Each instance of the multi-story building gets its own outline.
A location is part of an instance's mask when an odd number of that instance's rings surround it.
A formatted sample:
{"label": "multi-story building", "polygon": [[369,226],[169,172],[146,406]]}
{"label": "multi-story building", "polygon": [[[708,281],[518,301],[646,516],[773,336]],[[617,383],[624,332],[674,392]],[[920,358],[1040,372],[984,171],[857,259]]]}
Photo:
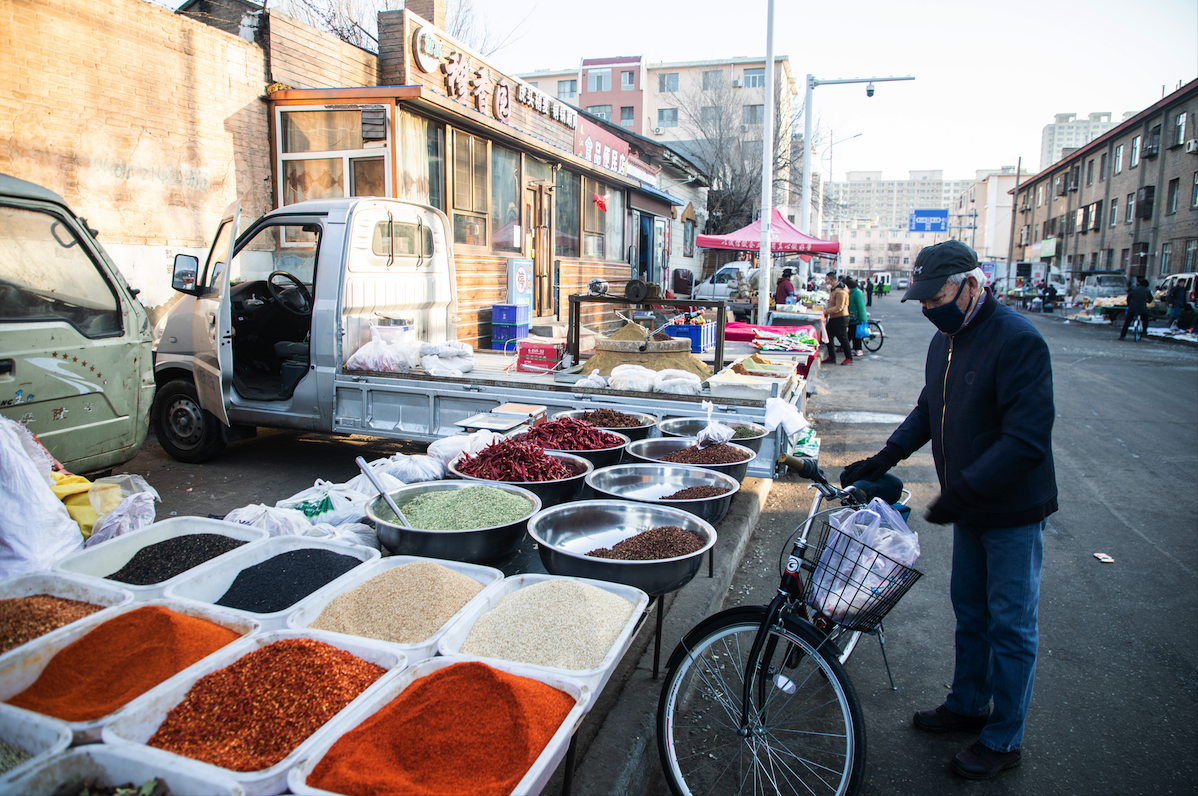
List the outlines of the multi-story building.
{"label": "multi-story building", "polygon": [[[1089,113],[1088,118],[1078,120],[1074,113],[1060,113],[1055,115],[1054,122],[1044,126],[1042,133],[1042,145],[1040,157],[1040,169],[1043,170],[1059,160],[1067,150],[1077,149],[1120,123],[1112,121],[1112,114],[1108,112]],[[1123,115],[1124,122],[1134,114],[1126,111]]]}
{"label": "multi-story building", "polygon": [[1016,259],[1047,261],[1050,267],[1077,281],[1091,270],[1118,270],[1154,281],[1170,273],[1198,271],[1198,79],[1189,83],[1068,155],[1062,160],[1019,186],[1016,201],[1018,216]]}
{"label": "multi-story building", "polygon": [[874,218],[879,228],[906,229],[910,210],[948,208],[960,193],[971,185],[975,180],[944,180],[942,170],[909,171],[909,178],[905,180],[885,179],[881,171],[849,171],[844,182],[828,182],[826,189],[824,232],[824,237],[832,233],[838,222],[861,218]]}
{"label": "multi-story building", "polygon": [[1005,166],[997,171],[978,171],[978,180],[960,193],[950,208],[950,238],[964,242],[975,250],[982,261],[1005,262],[1010,248],[1012,229],[1013,190],[1018,180],[1028,175],[1024,173],[1017,176],[1017,166]]}
{"label": "multi-story building", "polygon": [[579,67],[566,70],[541,70],[521,76],[525,81],[564,102],[639,134],[647,132],[645,100],[645,66],[642,56],[621,56],[617,57],[583,59]]}
{"label": "multi-story building", "polygon": [[940,233],[909,232],[905,225],[900,228],[890,228],[877,224],[872,218],[854,218],[838,221],[830,239],[839,241],[841,245],[838,266],[840,273],[860,278],[868,278],[880,273],[889,273],[894,280],[904,277],[910,277],[911,267],[922,248],[949,239],[947,235]]}

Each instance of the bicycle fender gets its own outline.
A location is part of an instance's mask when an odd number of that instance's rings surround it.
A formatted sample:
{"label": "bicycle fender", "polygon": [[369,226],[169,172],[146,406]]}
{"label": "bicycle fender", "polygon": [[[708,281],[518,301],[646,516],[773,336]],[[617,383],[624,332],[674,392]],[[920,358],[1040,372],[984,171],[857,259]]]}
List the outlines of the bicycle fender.
{"label": "bicycle fender", "polygon": [[730,608],[707,617],[691,629],[683,638],[672,652],[665,667],[667,671],[677,666],[686,652],[694,646],[696,642],[706,636],[712,627],[723,624],[733,618],[759,624],[766,612],[768,606],[760,605]]}

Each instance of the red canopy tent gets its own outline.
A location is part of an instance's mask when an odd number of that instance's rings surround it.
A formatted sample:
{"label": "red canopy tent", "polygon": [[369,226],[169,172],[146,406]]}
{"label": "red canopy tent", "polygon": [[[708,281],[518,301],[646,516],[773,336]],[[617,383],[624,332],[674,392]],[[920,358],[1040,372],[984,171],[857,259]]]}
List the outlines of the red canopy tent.
{"label": "red canopy tent", "polygon": [[[804,234],[783,217],[777,209],[773,209],[771,217],[771,252],[808,253],[820,253],[835,254],[839,252],[840,246],[838,242],[823,240]],[[696,245],[705,248],[756,251],[760,248],[761,236],[761,221],[759,219],[742,229],[723,235],[711,235],[701,234],[696,236]]]}

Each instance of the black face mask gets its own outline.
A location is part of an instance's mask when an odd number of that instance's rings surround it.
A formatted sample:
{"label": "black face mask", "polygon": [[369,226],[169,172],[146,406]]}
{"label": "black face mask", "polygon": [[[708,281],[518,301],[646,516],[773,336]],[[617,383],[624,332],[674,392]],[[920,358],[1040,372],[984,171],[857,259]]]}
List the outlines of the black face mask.
{"label": "black face mask", "polygon": [[968,283],[968,279],[962,281],[956,294],[952,300],[940,306],[930,309],[924,308],[922,312],[939,330],[947,334],[954,334],[962,328],[967,318],[967,314],[958,307],[957,300]]}

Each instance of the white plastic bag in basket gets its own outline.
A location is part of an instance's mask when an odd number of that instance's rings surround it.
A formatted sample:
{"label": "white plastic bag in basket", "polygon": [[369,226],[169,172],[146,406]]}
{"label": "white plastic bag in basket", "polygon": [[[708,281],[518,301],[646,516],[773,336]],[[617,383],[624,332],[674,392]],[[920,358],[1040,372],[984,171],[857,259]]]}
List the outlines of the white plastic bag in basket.
{"label": "white plastic bag in basket", "polygon": [[435,441],[428,446],[427,451],[428,455],[447,464],[452,463],[464,453],[475,455],[493,443],[502,440],[503,436],[487,429],[483,429],[470,434],[455,434]]}
{"label": "white plastic bag in basket", "polygon": [[333,525],[360,521],[365,515],[367,496],[344,485],[334,484],[317,478],[312,487],[285,499],[276,502],[276,508],[294,509],[300,512],[313,523],[327,523]]}

